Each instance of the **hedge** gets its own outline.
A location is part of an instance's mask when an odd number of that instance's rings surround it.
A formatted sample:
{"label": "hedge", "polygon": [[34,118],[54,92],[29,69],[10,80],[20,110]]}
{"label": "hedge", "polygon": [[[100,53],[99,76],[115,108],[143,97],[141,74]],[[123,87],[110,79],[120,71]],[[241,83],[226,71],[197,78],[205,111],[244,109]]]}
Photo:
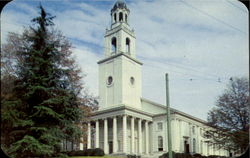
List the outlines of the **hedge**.
{"label": "hedge", "polygon": [[141,156],[139,155],[127,155],[127,158],[141,158]]}
{"label": "hedge", "polygon": [[70,156],[103,156],[105,155],[103,150],[99,148],[94,148],[96,149],[88,149],[84,150],[72,151],[67,152],[67,155]]}
{"label": "hedge", "polygon": [[[224,156],[211,155],[207,156],[202,156],[202,155],[197,153],[193,155],[192,155],[188,153],[176,153],[173,151],[172,150],[173,158],[228,158]],[[159,156],[159,158],[168,158],[168,153],[164,153],[163,155]]]}

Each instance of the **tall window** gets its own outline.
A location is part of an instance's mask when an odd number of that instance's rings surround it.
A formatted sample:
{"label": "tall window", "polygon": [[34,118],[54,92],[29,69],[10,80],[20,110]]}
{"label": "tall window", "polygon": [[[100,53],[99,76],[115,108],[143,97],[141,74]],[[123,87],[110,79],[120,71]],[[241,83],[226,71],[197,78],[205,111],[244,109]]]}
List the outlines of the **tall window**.
{"label": "tall window", "polygon": [[116,22],[117,21],[116,17],[116,13],[114,13],[114,21]]}
{"label": "tall window", "polygon": [[158,136],[158,151],[163,151],[163,140],[162,136]]}
{"label": "tall window", "polygon": [[117,48],[117,44],[116,39],[117,38],[113,37],[111,42],[112,48],[112,52],[114,52],[115,53]]}
{"label": "tall window", "polygon": [[194,137],[193,140],[193,153],[196,153],[196,141]]}
{"label": "tall window", "polygon": [[157,129],[161,131],[163,128],[163,126],[162,122],[158,122],[160,123],[157,123]]}
{"label": "tall window", "polygon": [[195,134],[195,126],[192,126],[192,133]]}
{"label": "tall window", "polygon": [[119,14],[119,21],[123,21],[123,15],[121,11]]}
{"label": "tall window", "polygon": [[130,39],[128,38],[126,38],[126,52],[129,53],[130,51]]}

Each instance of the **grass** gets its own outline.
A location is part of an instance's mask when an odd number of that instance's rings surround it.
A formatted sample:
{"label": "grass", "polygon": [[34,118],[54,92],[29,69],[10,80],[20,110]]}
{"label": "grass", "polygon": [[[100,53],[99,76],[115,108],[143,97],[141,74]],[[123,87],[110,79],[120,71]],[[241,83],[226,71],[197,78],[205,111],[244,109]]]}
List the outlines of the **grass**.
{"label": "grass", "polygon": [[118,158],[120,157],[116,157],[102,156],[73,156],[69,158]]}

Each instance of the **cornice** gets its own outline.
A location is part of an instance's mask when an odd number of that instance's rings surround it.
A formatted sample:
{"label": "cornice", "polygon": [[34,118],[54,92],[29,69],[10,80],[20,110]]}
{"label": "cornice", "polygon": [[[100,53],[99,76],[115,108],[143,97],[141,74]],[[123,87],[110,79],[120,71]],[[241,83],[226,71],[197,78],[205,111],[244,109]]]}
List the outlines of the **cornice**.
{"label": "cornice", "polygon": [[101,109],[97,111],[93,112],[92,116],[100,115],[106,113],[118,111],[123,110],[127,110],[138,113],[144,115],[151,117],[153,117],[153,115],[149,113],[139,109],[131,107],[127,105],[122,105],[124,104],[120,105],[119,105],[115,107],[111,107],[106,109]]}
{"label": "cornice", "polygon": [[133,37],[136,38],[135,35],[134,31],[127,28],[128,27],[123,26],[123,24],[121,24],[117,26],[116,27],[106,31],[105,35],[103,36],[106,37],[121,30],[125,31],[127,33]]}
{"label": "cornice", "polygon": [[139,61],[133,58],[122,52],[117,54],[116,54],[109,57],[101,60],[96,63],[100,64],[113,59],[120,56],[124,56],[133,61],[140,65],[142,65],[144,64]]}

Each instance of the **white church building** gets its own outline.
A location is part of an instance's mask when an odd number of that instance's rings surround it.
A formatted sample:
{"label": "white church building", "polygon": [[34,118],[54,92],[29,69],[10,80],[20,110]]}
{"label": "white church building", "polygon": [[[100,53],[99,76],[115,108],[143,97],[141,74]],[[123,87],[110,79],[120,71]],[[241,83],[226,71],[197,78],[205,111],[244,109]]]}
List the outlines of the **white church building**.
{"label": "white church building", "polygon": [[[144,64],[136,59],[136,48],[135,50],[136,41],[135,32],[130,28],[129,21],[129,17],[130,11],[124,1],[118,0],[111,10],[111,27],[105,31],[105,50],[104,58],[98,62],[99,66],[99,109],[93,113],[88,124],[88,139],[87,148],[100,148],[104,150],[105,154],[132,154],[149,156],[158,155],[167,152],[167,119],[166,106],[151,101],[141,97],[141,69]],[[218,150],[212,140],[206,139],[203,136],[206,129],[208,128],[205,121],[175,109],[171,108],[172,151],[182,153],[188,152],[193,153],[198,153],[204,155],[228,155],[228,152],[222,149]]]}

